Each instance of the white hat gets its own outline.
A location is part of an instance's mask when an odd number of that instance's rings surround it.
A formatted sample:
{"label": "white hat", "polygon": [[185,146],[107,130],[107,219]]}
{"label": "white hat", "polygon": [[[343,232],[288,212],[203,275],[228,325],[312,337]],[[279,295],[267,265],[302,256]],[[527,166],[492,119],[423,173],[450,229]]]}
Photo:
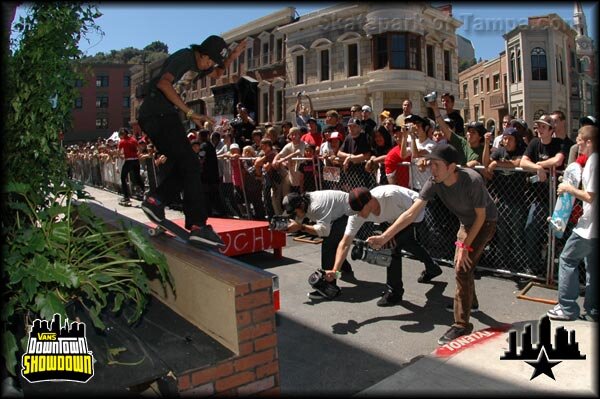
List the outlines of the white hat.
{"label": "white hat", "polygon": [[370,106],[366,105],[365,104],[362,108],[362,111],[371,112],[372,112],[372,108]]}
{"label": "white hat", "polygon": [[229,150],[230,148],[230,150],[237,149],[239,150],[240,148],[239,144],[235,143],[232,143],[230,146]]}

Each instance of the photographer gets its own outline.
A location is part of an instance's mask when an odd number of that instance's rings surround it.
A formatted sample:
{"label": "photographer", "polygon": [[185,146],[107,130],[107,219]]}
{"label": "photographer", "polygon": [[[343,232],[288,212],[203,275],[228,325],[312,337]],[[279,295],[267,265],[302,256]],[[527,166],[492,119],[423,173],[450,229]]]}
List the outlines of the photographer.
{"label": "photographer", "polygon": [[[408,209],[412,207],[419,194],[407,188],[395,185],[385,185],[376,187],[370,191],[363,187],[353,189],[348,196],[350,208],[359,214],[349,217],[344,235],[337,248],[335,260],[332,270],[327,270],[327,278],[330,282],[335,276],[346,258],[354,237],[365,222],[373,222],[378,223],[387,222],[392,223]],[[400,302],[404,293],[402,278],[402,249],[408,251],[425,264],[425,269],[418,281],[425,284],[442,273],[441,269],[433,260],[429,254],[416,239],[416,226],[424,219],[424,212],[422,208],[414,219],[413,223],[408,228],[398,232],[394,237],[395,243],[392,254],[392,260],[390,265],[387,269],[387,276],[386,280],[387,288],[381,299],[377,302],[377,306],[391,306]]]}
{"label": "photographer", "polygon": [[[321,250],[321,264],[323,268],[333,263],[335,259],[337,246],[343,235],[349,215],[356,214],[349,206],[349,194],[339,190],[322,190],[303,194],[293,193],[288,194],[284,200],[285,212],[294,219],[289,222],[287,232],[291,233],[300,231],[323,238]],[[343,280],[354,280],[354,275],[350,264],[345,258],[340,267]],[[323,299],[323,297],[317,290],[308,294],[310,299]],[[306,225],[301,223],[305,218],[317,222],[313,225]]]}

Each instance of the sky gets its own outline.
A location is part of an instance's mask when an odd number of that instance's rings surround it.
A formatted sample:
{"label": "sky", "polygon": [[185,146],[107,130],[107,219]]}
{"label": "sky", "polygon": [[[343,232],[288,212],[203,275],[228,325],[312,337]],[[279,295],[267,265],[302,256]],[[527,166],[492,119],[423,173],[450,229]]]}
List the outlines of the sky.
{"label": "sky", "polygon": [[[98,8],[103,15],[95,21],[104,32],[103,36],[93,35],[80,42],[80,49],[88,55],[131,47],[140,49],[157,40],[166,43],[170,53],[193,44],[198,44],[209,35],[223,33],[288,6],[294,7],[300,16],[336,4],[323,2],[281,3],[269,2],[239,3],[225,2],[218,6],[206,3],[133,3],[99,2]],[[574,2],[482,2],[453,2],[453,16],[464,24],[456,32],[472,41],[476,58],[487,60],[495,58],[504,48],[504,41],[502,35],[520,24],[527,23],[527,17],[556,13],[572,26]],[[598,22],[597,24],[598,2],[582,2],[588,26],[588,35],[592,38],[597,37]],[[14,21],[26,13],[25,6],[20,6]],[[443,2],[433,2],[433,4],[443,4]]]}

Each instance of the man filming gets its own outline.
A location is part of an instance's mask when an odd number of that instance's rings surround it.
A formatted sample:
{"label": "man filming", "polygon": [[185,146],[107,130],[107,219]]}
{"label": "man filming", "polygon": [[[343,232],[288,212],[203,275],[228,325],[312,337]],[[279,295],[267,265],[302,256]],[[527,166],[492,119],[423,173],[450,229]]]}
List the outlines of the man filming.
{"label": "man filming", "polygon": [[[334,280],[337,274],[346,258],[354,237],[365,222],[381,223],[386,222],[392,223],[408,209],[412,207],[415,200],[419,197],[418,193],[407,188],[395,185],[383,185],[374,188],[370,191],[364,187],[355,188],[350,192],[348,197],[350,208],[359,213],[349,217],[344,235],[338,246],[332,270],[326,270],[328,282]],[[402,278],[402,249],[408,251],[425,264],[425,268],[417,282],[426,283],[442,273],[441,269],[416,239],[416,228],[425,216],[422,208],[409,228],[400,231],[396,234],[391,263],[387,270],[386,284],[387,288],[377,305],[382,307],[394,305],[400,303],[404,292]]]}

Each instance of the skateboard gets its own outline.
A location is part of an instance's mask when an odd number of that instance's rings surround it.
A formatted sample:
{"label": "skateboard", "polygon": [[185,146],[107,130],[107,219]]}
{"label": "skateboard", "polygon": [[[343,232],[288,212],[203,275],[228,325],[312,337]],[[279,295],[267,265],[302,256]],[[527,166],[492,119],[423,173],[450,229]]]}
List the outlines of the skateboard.
{"label": "skateboard", "polygon": [[120,205],[126,207],[131,207],[132,205],[131,201],[127,200],[128,201],[124,200],[121,200],[117,203]]}
{"label": "skateboard", "polygon": [[323,242],[323,239],[317,236],[312,235],[308,234],[303,234],[297,236],[292,239],[295,241],[308,243],[315,244],[319,244]]}
{"label": "skateboard", "polygon": [[214,246],[194,241],[189,241],[190,232],[169,220],[165,219],[159,223],[153,222],[156,227],[148,227],[148,234],[153,237],[156,237],[162,234],[170,233],[175,236],[175,238],[184,243],[193,245],[199,248],[207,250],[212,250],[216,252],[222,246]]}
{"label": "skateboard", "polygon": [[[550,220],[550,225],[556,238],[562,238],[566,228],[570,216],[573,209],[575,198],[572,194],[564,192],[558,196],[554,210]],[[563,176],[563,181],[576,187],[578,187],[580,183],[582,174],[582,169],[580,164],[576,162],[572,162],[565,170]]]}

